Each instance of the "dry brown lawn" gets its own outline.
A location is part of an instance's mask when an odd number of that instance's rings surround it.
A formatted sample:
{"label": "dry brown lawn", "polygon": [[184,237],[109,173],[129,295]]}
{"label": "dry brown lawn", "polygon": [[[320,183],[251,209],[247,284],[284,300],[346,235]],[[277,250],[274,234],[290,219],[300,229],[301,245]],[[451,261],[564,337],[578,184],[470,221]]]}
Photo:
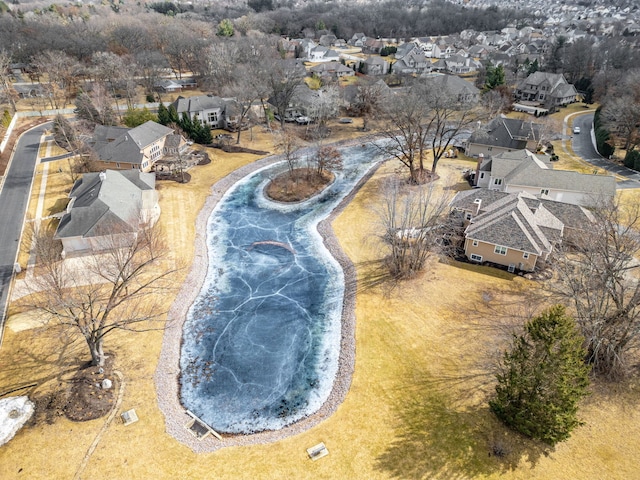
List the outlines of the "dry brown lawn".
{"label": "dry brown lawn", "polygon": [[[598,388],[580,411],[585,425],[577,429],[571,439],[550,452],[507,431],[493,418],[486,405],[486,396],[492,391],[491,358],[499,350],[503,336],[490,317],[479,319],[470,312],[483,292],[524,291],[535,288],[535,284],[496,270],[459,263],[445,264],[434,259],[421,277],[396,285],[380,281],[380,247],[374,239],[371,206],[379,201],[383,177],[393,175],[397,165],[389,162],[368,181],[333,224],[342,247],[357,267],[358,285],[356,304],[356,367],[350,391],[335,415],[306,432],[271,444],[229,448],[198,456],[165,433],[163,416],[157,406],[153,376],[158,359],[163,331],[138,334],[117,333],[107,340],[107,347],[116,357],[116,366],[126,377],[122,410],[135,408],[141,421],[125,428],[118,420],[105,431],[80,478],[185,479],[213,478],[236,479],[325,479],[348,478],[361,479],[420,478],[461,479],[490,478],[523,479],[638,479],[637,459],[640,455],[640,415],[638,407],[638,385]],[[3,478],[73,479],[88,449],[104,423],[104,419],[75,424],[59,416],[50,425],[42,415],[38,424],[23,428],[11,442],[0,448],[0,468]],[[87,355],[79,341],[69,343],[56,327],[32,328],[23,318],[9,319],[0,356],[0,392],[32,381],[40,384],[32,395],[37,397],[62,388]],[[250,155],[227,154],[213,149],[211,164],[194,168],[190,184],[160,183],[162,224],[177,261],[193,262],[194,220],[214,182],[257,157]],[[454,177],[475,162],[463,159],[443,160],[439,167],[441,175],[454,170]],[[331,454],[315,463],[307,458],[305,449],[323,440]],[[490,455],[493,444],[502,443],[511,453],[502,459]],[[270,150],[268,133],[261,140],[244,146]],[[166,296],[167,309],[174,298]],[[459,180],[454,188],[466,188]]]}

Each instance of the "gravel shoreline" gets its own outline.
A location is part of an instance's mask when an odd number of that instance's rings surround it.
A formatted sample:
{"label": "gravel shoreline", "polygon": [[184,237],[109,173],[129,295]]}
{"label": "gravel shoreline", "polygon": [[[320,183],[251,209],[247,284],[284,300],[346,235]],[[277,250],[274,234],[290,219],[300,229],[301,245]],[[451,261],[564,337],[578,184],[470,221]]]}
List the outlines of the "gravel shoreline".
{"label": "gravel shoreline", "polygon": [[[159,406],[165,417],[166,431],[180,442],[188,446],[196,453],[212,452],[224,447],[269,443],[300,433],[316,425],[333,414],[345,398],[350,386],[355,364],[355,311],[356,273],[354,265],[342,250],[331,226],[333,219],[345,208],[362,185],[373,175],[380,163],[373,166],[327,218],[317,224],[326,247],[344,270],[345,288],[342,311],[341,342],[338,369],[329,397],[317,412],[281,429],[250,434],[222,434],[222,441],[210,434],[199,440],[185,427],[192,419],[180,402],[178,380],[182,330],[189,309],[200,291],[206,276],[208,265],[208,255],[206,241],[206,225],[212,211],[228,190],[240,180],[254,172],[282,160],[281,156],[270,156],[244,166],[228,175],[213,185],[211,192],[197,218],[194,260],[190,271],[169,312],[159,360],[154,378]],[[361,144],[367,140],[361,140],[341,142],[335,145],[345,146]]]}

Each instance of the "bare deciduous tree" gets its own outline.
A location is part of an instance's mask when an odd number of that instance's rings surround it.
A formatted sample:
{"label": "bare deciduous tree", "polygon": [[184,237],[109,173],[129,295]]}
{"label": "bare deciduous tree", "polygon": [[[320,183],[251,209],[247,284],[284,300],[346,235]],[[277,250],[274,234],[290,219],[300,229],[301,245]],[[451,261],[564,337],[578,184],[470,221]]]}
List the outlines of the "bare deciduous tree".
{"label": "bare deciduous tree", "polygon": [[640,251],[640,206],[636,204],[622,204],[619,199],[611,202],[600,202],[593,211],[595,222],[583,231],[574,233],[564,247],[555,249],[553,261],[556,281],[545,284],[557,299],[571,306],[576,319],[586,340],[588,361],[592,363],[595,372],[611,378],[623,376],[627,370],[630,354],[638,349],[640,337],[640,283],[638,279],[638,261],[636,257]]}
{"label": "bare deciduous tree", "polygon": [[388,87],[379,81],[373,82],[370,80],[360,80],[357,86],[357,92],[355,100],[352,104],[351,108],[356,115],[362,116],[363,120],[363,131],[368,131],[372,120],[376,118],[380,114],[383,101],[385,94]]}
{"label": "bare deciduous tree", "polygon": [[13,112],[17,112],[16,99],[17,95],[14,88],[12,87],[11,80],[9,75],[11,62],[11,56],[7,50],[0,50],[0,92],[5,99],[10,103]]}
{"label": "bare deciduous tree", "polygon": [[285,127],[274,133],[274,145],[277,150],[286,160],[290,175],[293,175],[293,173],[298,164],[299,157],[298,156],[298,151],[301,147],[302,143],[299,137],[297,137],[292,129]]}
{"label": "bare deciduous tree", "polygon": [[452,190],[438,188],[435,181],[425,185],[410,187],[394,178],[385,185],[382,204],[377,213],[377,218],[380,223],[381,239],[386,249],[385,261],[393,278],[411,278],[424,268],[429,257],[439,251],[441,247],[442,230],[441,226],[445,223]]}
{"label": "bare deciduous tree", "polygon": [[264,74],[269,68],[270,62],[273,62],[273,50],[266,46],[254,45],[249,39],[227,40],[227,42],[234,42],[241,53],[240,57],[243,61],[239,62],[233,67],[232,76],[233,80],[221,90],[224,94],[234,98],[237,103],[239,121],[238,119],[236,144],[240,143],[242,129],[252,121],[251,113],[254,103],[263,100],[268,94],[268,87]]}
{"label": "bare deciduous tree", "polygon": [[296,94],[296,90],[302,85],[305,74],[304,68],[300,69],[295,62],[282,61],[272,63],[268,71],[265,72],[265,77],[271,97],[271,101],[275,109],[282,127],[284,127],[285,121],[285,114]]}
{"label": "bare deciduous tree", "polygon": [[79,81],[82,68],[78,61],[74,58],[61,51],[55,51],[49,50],[38,54],[33,59],[33,63],[41,75],[46,73],[47,77],[47,81],[42,83],[48,95],[48,98],[52,108],[62,108],[72,97]]}
{"label": "bare deciduous tree", "polygon": [[35,246],[38,257],[39,271],[28,284],[33,293],[29,298],[29,305],[43,312],[53,321],[69,327],[83,337],[90,353],[93,365],[103,365],[105,360],[104,343],[106,337],[115,330],[136,331],[146,331],[163,327],[161,321],[164,310],[161,306],[161,293],[171,289],[171,280],[176,269],[167,267],[163,260],[168,251],[163,242],[159,227],[141,217],[138,231],[115,224],[98,242],[98,249],[85,257],[83,269],[74,268],[60,258],[60,242],[55,240],[51,229],[42,229],[35,233]]}
{"label": "bare deciduous tree", "polygon": [[413,184],[423,184],[428,173],[425,166],[429,145],[429,131],[427,121],[432,109],[424,102],[422,93],[423,85],[415,85],[406,92],[387,99],[384,104],[384,114],[386,122],[386,127],[382,132],[390,141],[384,148],[386,152],[401,162],[409,171],[409,179]]}
{"label": "bare deciduous tree", "polygon": [[608,98],[604,103],[601,113],[601,118],[606,126],[612,134],[618,137],[622,141],[624,150],[637,146],[640,142],[640,82],[634,81],[627,81],[624,88]]}
{"label": "bare deciduous tree", "polygon": [[343,160],[342,155],[338,149],[332,146],[324,145],[326,146],[320,146],[313,157],[317,173],[321,174],[326,171],[335,170],[341,170],[343,166]]}

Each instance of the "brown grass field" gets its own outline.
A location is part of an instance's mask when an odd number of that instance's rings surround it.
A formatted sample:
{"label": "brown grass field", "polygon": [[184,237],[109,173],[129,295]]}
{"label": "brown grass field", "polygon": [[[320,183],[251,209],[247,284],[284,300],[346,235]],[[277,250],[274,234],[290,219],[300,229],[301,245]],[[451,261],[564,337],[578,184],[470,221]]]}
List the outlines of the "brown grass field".
{"label": "brown grass field", "polygon": [[[434,258],[420,277],[396,285],[380,279],[380,255],[371,207],[380,201],[381,182],[398,167],[390,162],[379,169],[332,224],[342,247],[357,267],[358,285],[356,304],[356,367],[347,398],[332,417],[303,433],[271,444],[223,449],[210,454],[196,454],[165,433],[164,418],[158,407],[153,379],[164,332],[116,333],[107,339],[106,347],[115,357],[116,368],[124,374],[124,396],[120,411],[135,408],[141,421],[126,427],[117,418],[100,434],[107,417],[78,424],[42,411],[6,445],[0,447],[0,477],[10,479],[190,479],[211,478],[234,479],[541,479],[637,479],[640,450],[639,386],[635,381],[621,385],[594,385],[592,396],[585,401],[579,414],[584,422],[567,441],[550,450],[508,431],[490,413],[486,401],[493,389],[492,360],[504,346],[505,334],[498,319],[473,313],[484,292],[501,298],[501,292],[534,290],[537,284],[494,269],[456,263],[442,263]],[[35,327],[24,314],[9,318],[0,355],[0,392],[38,381],[30,396],[43,404],[51,394],[65,390],[74,371],[89,358],[81,343],[54,327]],[[160,181],[161,223],[176,262],[193,263],[195,218],[214,183],[235,169],[256,159],[256,155],[224,153],[213,149],[211,164],[194,168],[188,185]],[[45,211],[66,195],[62,173],[50,176]],[[450,172],[461,189],[460,170],[474,166],[473,160],[441,160],[440,174]],[[272,151],[269,135],[255,128],[253,143],[243,132],[243,146]],[[323,441],[330,455],[315,462],[308,460],[305,449]],[[356,134],[354,124],[334,128],[335,139]],[[82,470],[83,458],[98,435],[99,441]],[[503,446],[508,453],[502,458],[492,454],[494,446]],[[166,296],[166,309],[174,297]],[[176,285],[187,275],[182,271]]]}

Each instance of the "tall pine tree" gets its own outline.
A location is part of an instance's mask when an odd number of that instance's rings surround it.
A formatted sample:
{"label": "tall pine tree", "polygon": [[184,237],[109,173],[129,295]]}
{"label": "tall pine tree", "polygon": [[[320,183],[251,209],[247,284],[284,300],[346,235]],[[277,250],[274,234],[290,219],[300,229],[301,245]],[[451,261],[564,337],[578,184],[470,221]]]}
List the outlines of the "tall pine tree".
{"label": "tall pine tree", "polygon": [[504,354],[501,371],[497,375],[496,398],[489,402],[492,411],[507,425],[525,435],[553,445],[568,438],[572,430],[581,423],[577,419],[578,403],[587,393],[589,382],[589,366],[585,364],[586,351],[583,346],[584,339],[578,331],[574,320],[567,315],[563,306],[557,305],[526,323],[524,335],[515,336],[513,348]]}
{"label": "tall pine tree", "polygon": [[168,109],[165,107],[163,103],[160,103],[159,107],[158,108],[158,123],[159,123],[165,126],[169,124],[171,120]]}

